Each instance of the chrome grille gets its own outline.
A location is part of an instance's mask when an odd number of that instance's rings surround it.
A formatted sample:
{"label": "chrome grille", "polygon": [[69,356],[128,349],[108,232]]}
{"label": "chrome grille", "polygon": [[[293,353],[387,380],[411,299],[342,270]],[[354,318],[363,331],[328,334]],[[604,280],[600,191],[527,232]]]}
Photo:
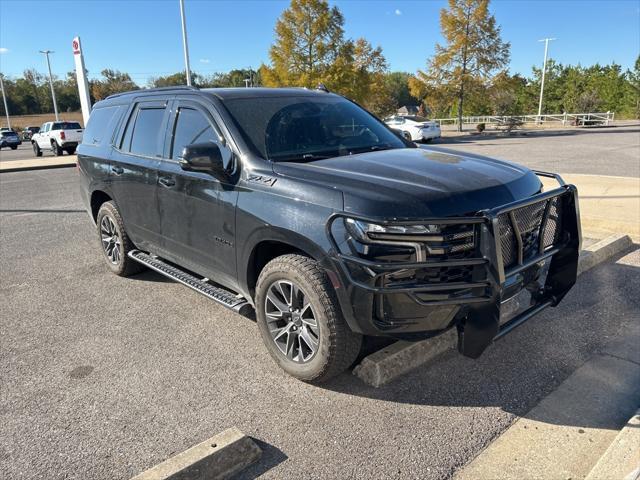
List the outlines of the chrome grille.
{"label": "chrome grille", "polygon": [[[556,197],[513,210],[499,215],[498,220],[501,249],[504,268],[508,268],[518,264],[520,252],[523,262],[533,258],[542,251],[551,247],[559,242],[561,230],[561,201],[560,196]],[[545,222],[545,212],[547,216]]]}

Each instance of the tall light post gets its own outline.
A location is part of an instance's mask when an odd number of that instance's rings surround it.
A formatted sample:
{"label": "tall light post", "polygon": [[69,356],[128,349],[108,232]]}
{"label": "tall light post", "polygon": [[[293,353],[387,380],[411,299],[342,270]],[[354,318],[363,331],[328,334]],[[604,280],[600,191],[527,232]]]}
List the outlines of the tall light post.
{"label": "tall light post", "polygon": [[179,0],[180,6],[181,20],[182,28],[183,46],[185,66],[187,86],[192,86],[190,67],[188,47],[187,39],[186,22],[184,7],[184,0]]}
{"label": "tall light post", "polygon": [[548,52],[548,45],[549,41],[557,40],[555,38],[546,38],[538,41],[541,42],[545,42],[544,58],[542,74],[541,84],[538,113],[538,122],[540,122],[541,114],[542,110],[543,96],[545,76],[546,72],[546,68]]}
{"label": "tall light post", "polygon": [[50,63],[49,54],[55,52],[48,50],[43,50],[39,52],[44,54],[46,58],[48,70],[50,87],[51,91],[52,98],[55,116],[56,121],[59,121],[59,117],[58,113],[57,104],[54,87],[53,83]]}
{"label": "tall light post", "polygon": [[0,88],[2,91],[3,100],[6,117],[7,125],[8,128],[11,129],[10,118],[8,108],[5,91],[3,80],[3,76],[4,75],[0,74]]}

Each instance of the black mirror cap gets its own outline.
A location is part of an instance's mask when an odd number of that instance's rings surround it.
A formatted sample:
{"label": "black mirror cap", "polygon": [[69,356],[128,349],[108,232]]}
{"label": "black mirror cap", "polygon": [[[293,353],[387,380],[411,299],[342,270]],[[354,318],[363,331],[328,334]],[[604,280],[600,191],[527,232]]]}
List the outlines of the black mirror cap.
{"label": "black mirror cap", "polygon": [[191,171],[208,172],[217,176],[226,175],[223,163],[221,148],[215,143],[211,142],[192,144],[184,147],[180,160],[181,169]]}

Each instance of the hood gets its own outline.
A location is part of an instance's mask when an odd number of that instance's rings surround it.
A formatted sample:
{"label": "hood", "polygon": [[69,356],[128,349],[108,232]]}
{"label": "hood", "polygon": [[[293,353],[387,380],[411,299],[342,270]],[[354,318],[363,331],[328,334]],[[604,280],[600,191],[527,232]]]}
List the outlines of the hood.
{"label": "hood", "polygon": [[365,216],[392,218],[408,218],[456,216],[469,214],[509,203],[538,193],[542,185],[537,176],[529,169],[510,163],[478,156],[463,155],[452,151],[421,148],[406,148],[358,154],[305,163],[274,163],[274,173],[343,191],[345,211]]}

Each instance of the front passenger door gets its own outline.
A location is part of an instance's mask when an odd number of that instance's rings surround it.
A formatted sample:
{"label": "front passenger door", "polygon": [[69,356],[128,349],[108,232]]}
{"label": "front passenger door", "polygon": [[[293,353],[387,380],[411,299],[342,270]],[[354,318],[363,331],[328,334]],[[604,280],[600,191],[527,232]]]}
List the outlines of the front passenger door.
{"label": "front passenger door", "polygon": [[183,170],[178,162],[184,147],[196,143],[213,142],[218,145],[227,163],[231,167],[233,156],[212,116],[205,106],[196,101],[176,100],[175,113],[169,126],[164,157],[159,166],[158,177],[158,201],[165,254],[173,261],[197,273],[209,277],[222,284],[234,288],[236,279],[235,242],[235,207],[237,199],[237,192],[232,182],[217,178],[209,173]]}

